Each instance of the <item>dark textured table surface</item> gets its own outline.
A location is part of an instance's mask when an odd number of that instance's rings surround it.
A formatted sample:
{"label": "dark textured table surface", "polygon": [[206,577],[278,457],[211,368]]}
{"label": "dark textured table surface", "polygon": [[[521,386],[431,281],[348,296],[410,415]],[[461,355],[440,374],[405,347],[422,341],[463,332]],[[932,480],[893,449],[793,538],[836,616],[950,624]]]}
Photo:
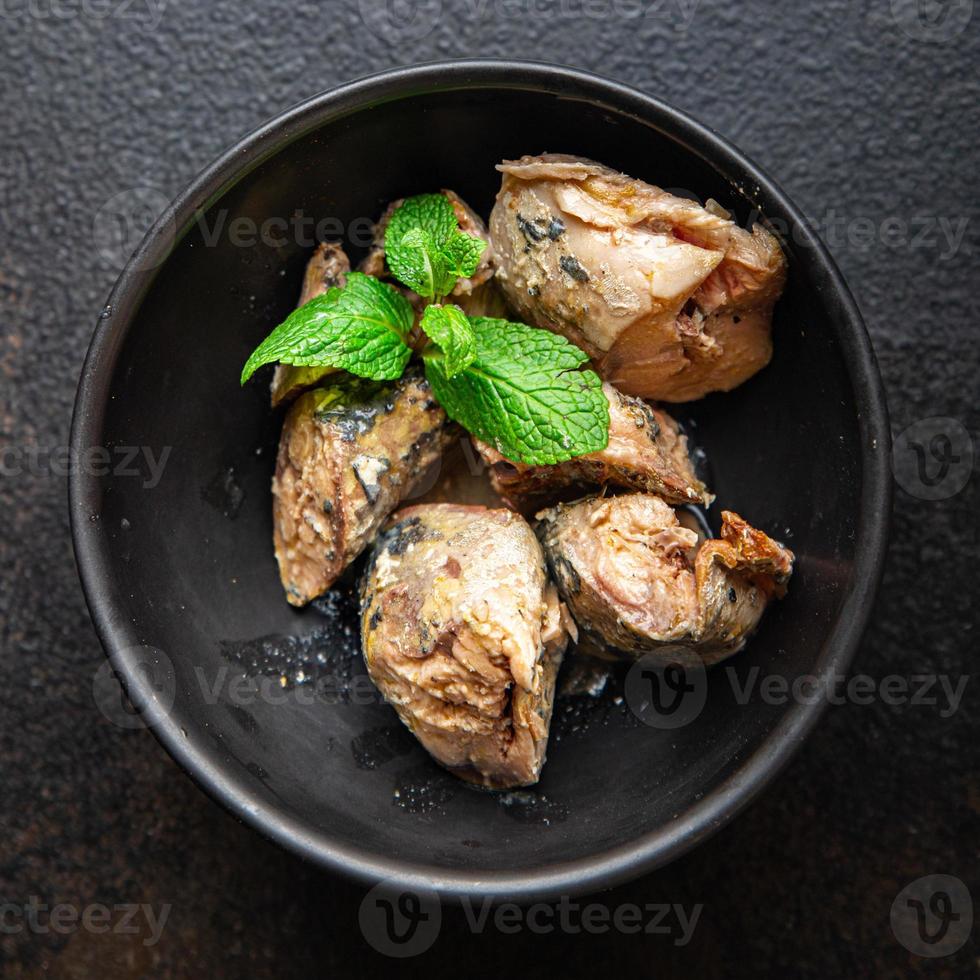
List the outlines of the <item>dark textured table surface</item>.
{"label": "dark textured table surface", "polygon": [[[832,708],[785,773],[746,813],[690,855],[646,879],[591,899],[613,910],[624,903],[704,904],[689,943],[679,933],[646,934],[472,930],[461,912],[447,909],[436,944],[409,965],[435,975],[505,972],[671,976],[973,976],[980,953],[975,937],[944,959],[914,956],[915,937],[890,926],[891,905],[903,888],[925,875],[951,875],[980,899],[977,689],[969,679],[977,653],[978,484],[959,425],[975,438],[980,425],[977,315],[980,18],[971,0],[836,0],[802,5],[672,0],[419,0],[408,38],[384,32],[384,0],[338,3],[6,0],[0,4],[0,284],[3,477],[0,481],[0,973],[5,977],[351,976],[393,966],[363,941],[357,922],[363,889],[310,868],[255,836],[197,790],[146,731],[120,731],[93,704],[93,677],[103,658],[76,579],[66,513],[62,460],[79,366],[118,263],[96,247],[97,217],[115,195],[139,186],[167,199],[229,143],[287,105],[342,81],[397,64],[480,55],[550,60],[593,69],[662,97],[728,135],[771,173],[824,233],[864,312],[887,386],[895,435],[917,425],[903,441],[888,570],[855,670],[873,678],[937,676],[929,704],[851,703]],[[962,892],[946,882],[956,936],[970,920]],[[926,482],[918,474],[912,442],[927,447]],[[136,934],[121,926],[122,905],[135,905]],[[967,684],[957,711],[943,692]],[[61,902],[71,908],[52,924],[47,910]],[[398,0],[390,9],[411,13],[413,0]]]}

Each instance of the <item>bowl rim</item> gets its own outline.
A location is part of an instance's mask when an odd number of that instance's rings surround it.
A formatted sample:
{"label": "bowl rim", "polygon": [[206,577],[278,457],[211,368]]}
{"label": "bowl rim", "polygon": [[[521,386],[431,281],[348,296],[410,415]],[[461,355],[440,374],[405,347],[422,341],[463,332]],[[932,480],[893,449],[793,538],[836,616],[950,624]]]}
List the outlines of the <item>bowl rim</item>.
{"label": "bowl rim", "polygon": [[[236,181],[295,140],[328,123],[387,101],[446,91],[506,88],[581,99],[634,119],[677,140],[729,179],[738,173],[744,195],[761,203],[763,214],[774,207],[792,220],[796,254],[806,256],[807,275],[838,309],[842,329],[836,333],[856,401],[862,446],[862,484],[852,585],[821,648],[813,672],[839,675],[848,669],[864,631],[883,570],[891,508],[890,433],[885,395],[871,343],[855,302],[834,261],[805,218],[769,176],[713,130],[658,99],[625,84],[575,68],[539,62],[487,59],[471,59],[406,66],[384,71],[326,90],[290,107],[246,135],[189,182],[149,230],[116,281],[95,330],[80,374],[70,436],[71,459],[79,459],[87,447],[101,445],[109,392],[117,358],[143,298],[155,276],[190,225],[196,211],[216,200]],[[241,820],[307,861],[370,885],[382,880],[399,889],[436,893],[447,899],[527,901],[596,891],[648,872],[679,857],[725,825],[760,793],[790,759],[826,708],[824,701],[791,704],[754,753],[722,783],[673,821],[630,842],[580,858],[523,871],[470,871],[392,859],[345,843],[265,803],[200,747],[182,736],[177,720],[159,708],[132,651],[141,642],[131,621],[122,615],[105,538],[90,517],[101,512],[100,477],[71,465],[69,476],[69,512],[77,567],[96,631],[128,694],[146,706],[147,725],[173,758],[205,791]]]}

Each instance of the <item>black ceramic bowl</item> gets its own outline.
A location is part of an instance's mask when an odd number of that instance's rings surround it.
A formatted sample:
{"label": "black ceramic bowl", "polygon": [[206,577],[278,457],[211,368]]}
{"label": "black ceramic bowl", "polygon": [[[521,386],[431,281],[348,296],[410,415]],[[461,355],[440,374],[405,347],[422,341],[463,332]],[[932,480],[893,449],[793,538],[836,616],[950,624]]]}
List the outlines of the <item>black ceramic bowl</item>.
{"label": "black ceramic bowl", "polygon": [[[258,830],[325,868],[460,895],[528,897],[593,890],[655,867],[684,852],[731,818],[768,782],[813,727],[822,705],[754,696],[740,705],[733,686],[761,676],[831,675],[846,670],[861,636],[881,570],[889,509],[888,428],[880,380],[859,312],[827,253],[777,186],[724,140],[671,107],[622,85],[566,68],[521,63],[459,62],[392,71],[322,94],[288,111],[242,140],[188,186],[144,240],[120,278],[95,334],[80,382],[71,440],[75,458],[70,505],[78,565],[96,626],[117,672],[169,752],[213,796]],[[687,414],[708,457],[719,501],[790,544],[799,558],[789,597],[772,607],[748,649],[709,675],[706,705],[685,727],[665,731],[639,723],[621,701],[618,677],[601,697],[564,697],[558,703],[547,765],[535,790],[505,798],[471,790],[439,771],[364,682],[352,610],[342,602],[326,610],[295,611],[284,602],[272,550],[269,485],[281,418],[269,412],[264,384],[239,389],[238,374],[249,351],[292,306],[310,247],[293,215],[334,220],[320,230],[357,241],[367,220],[398,196],[450,186],[486,215],[499,183],[495,162],[542,150],[579,153],[668,188],[684,188],[723,203],[744,220],[759,212],[787,234],[790,282],[777,310],[773,364],[735,392],[698,401]],[[148,447],[154,461],[169,452],[158,484],[143,450],[125,466],[126,447]],[[273,688],[252,699],[241,678],[271,678]],[[94,465],[86,449],[107,447],[111,465]]]}

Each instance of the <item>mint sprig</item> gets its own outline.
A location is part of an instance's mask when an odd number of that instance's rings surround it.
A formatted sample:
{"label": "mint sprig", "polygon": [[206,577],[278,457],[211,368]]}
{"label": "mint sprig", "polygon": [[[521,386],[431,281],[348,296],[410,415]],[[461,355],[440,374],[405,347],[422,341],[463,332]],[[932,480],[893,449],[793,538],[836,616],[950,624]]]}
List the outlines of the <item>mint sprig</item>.
{"label": "mint sprig", "polygon": [[[598,375],[582,368],[588,359],[585,353],[558,334],[501,319],[467,317],[459,307],[437,302],[452,291],[458,278],[474,274],[486,243],[461,232],[451,202],[441,193],[408,198],[390,217],[384,246],[390,271],[420,296],[432,300],[423,311],[418,324],[430,341],[422,353],[426,376],[434,395],[449,416],[511,460],[534,465],[553,464],[605,448],[608,442],[609,410]],[[275,361],[300,366],[332,366],[373,381],[399,378],[413,352],[408,344],[414,321],[413,308],[398,289],[357,272],[349,274],[345,288],[333,288],[292,313],[253,353],[242,372],[242,384],[262,365]]]}
{"label": "mint sprig", "polygon": [[440,298],[448,294],[455,285],[458,275],[450,267],[450,258],[429,232],[421,228],[414,228],[408,231],[393,250],[386,249],[389,267],[397,278],[421,297],[428,298]]}
{"label": "mint sprig", "polygon": [[393,287],[363,273],[351,272],[344,288],[335,287],[298,308],[263,341],[246,362],[240,379],[243,385],[259,367],[276,361],[291,365],[336,367],[372,380],[392,380],[401,376],[412,352],[406,341],[413,325],[414,314],[410,303]]}
{"label": "mint sprig", "polygon": [[385,233],[385,254],[389,269],[402,282],[422,297],[438,299],[450,293],[459,277],[468,278],[474,274],[486,245],[482,239],[467,235],[459,230],[456,214],[448,198],[442,194],[426,194],[406,199],[390,218]]}
{"label": "mint sprig", "polygon": [[600,377],[590,370],[578,370],[588,358],[581,350],[557,334],[500,319],[482,317],[469,319],[477,342],[475,359],[454,377],[449,374],[446,358],[437,351],[424,353],[425,373],[435,396],[450,417],[511,460],[536,465],[552,464],[605,448],[608,441],[609,412]]}

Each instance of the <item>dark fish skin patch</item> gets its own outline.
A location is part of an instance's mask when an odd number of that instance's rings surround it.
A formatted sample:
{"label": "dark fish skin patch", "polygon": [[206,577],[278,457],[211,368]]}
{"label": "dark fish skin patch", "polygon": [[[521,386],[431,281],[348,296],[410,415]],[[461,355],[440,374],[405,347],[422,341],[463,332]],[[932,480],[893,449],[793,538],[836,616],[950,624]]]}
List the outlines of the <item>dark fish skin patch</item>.
{"label": "dark fish skin patch", "polygon": [[553,241],[557,240],[565,231],[565,224],[558,218],[552,218],[549,224],[547,232],[547,237]]}
{"label": "dark fish skin patch", "polygon": [[529,244],[536,244],[542,242],[547,235],[547,231],[542,230],[535,221],[527,219],[519,213],[515,216],[518,227],[522,234]]}
{"label": "dark fish skin patch", "polygon": [[[370,483],[365,481],[361,474],[359,467],[354,463],[352,467],[354,473],[365,494],[368,503],[373,505],[379,497],[381,492],[381,484],[376,482]],[[382,457],[379,458],[383,466],[382,475],[390,469],[390,461]]]}
{"label": "dark fish skin patch", "polygon": [[[567,558],[563,555],[552,556],[550,549],[545,547],[546,558],[551,574],[562,593],[566,595],[577,595],[581,588],[581,582],[578,572]],[[544,537],[544,529],[542,526],[539,530],[539,539]]]}
{"label": "dark fish skin patch", "polygon": [[428,529],[422,525],[421,518],[415,516],[399,522],[383,533],[382,549],[391,555],[397,556],[405,553],[409,546],[426,539],[430,533]]}
{"label": "dark fish skin patch", "polygon": [[581,282],[585,282],[589,281],[589,274],[574,256],[566,255],[560,257],[559,264],[563,271],[576,281]]}

